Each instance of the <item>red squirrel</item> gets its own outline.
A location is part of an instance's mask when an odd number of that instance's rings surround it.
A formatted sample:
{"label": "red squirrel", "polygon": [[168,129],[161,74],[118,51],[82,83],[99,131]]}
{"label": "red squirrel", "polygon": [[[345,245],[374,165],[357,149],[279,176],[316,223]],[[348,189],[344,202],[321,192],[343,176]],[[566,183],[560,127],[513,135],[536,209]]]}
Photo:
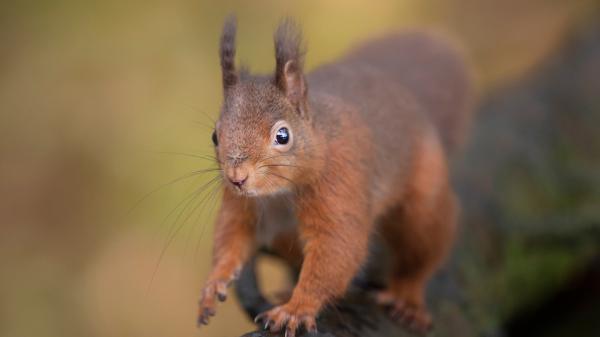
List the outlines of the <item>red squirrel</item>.
{"label": "red squirrel", "polygon": [[470,118],[471,86],[469,72],[461,54],[443,39],[421,32],[394,34],[367,42],[336,62],[319,67],[305,76],[303,70],[305,52],[299,27],[290,19],[283,20],[274,34],[276,68],[273,75],[259,76],[236,70],[235,61],[236,20],[230,17],[225,23],[220,43],[220,57],[224,95],[223,105],[212,136],[217,159],[224,182],[222,203],[216,217],[212,271],[202,292],[198,322],[205,325],[216,310],[217,300],[225,301],[228,286],[261,245],[280,247],[291,263],[302,264],[299,278],[289,301],[257,316],[272,332],[283,331],[291,337],[301,328],[311,332],[317,328],[315,319],[324,306],[342,296],[368,256],[369,239],[380,232],[390,245],[394,260],[388,286],[374,297],[389,310],[391,315],[418,332],[427,332],[433,323],[423,298],[427,282],[449,253],[457,227],[457,203],[448,175],[448,156],[460,145]]}

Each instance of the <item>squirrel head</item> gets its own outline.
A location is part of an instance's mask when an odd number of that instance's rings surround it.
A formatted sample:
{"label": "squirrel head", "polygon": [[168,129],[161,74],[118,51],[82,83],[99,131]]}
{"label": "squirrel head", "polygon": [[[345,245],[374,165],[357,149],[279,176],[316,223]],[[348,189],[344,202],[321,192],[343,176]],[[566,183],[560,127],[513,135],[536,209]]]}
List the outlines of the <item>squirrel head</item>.
{"label": "squirrel head", "polygon": [[252,76],[243,71],[238,73],[235,66],[235,43],[236,21],[233,16],[226,20],[220,42],[220,56],[224,97],[222,108],[212,136],[217,159],[228,187],[242,195],[249,196],[264,196],[293,190],[307,173],[308,164],[313,156],[314,136],[307,101],[307,88],[303,72],[304,51],[299,26],[289,19],[285,19],[281,22],[274,35],[276,68],[273,76]]}

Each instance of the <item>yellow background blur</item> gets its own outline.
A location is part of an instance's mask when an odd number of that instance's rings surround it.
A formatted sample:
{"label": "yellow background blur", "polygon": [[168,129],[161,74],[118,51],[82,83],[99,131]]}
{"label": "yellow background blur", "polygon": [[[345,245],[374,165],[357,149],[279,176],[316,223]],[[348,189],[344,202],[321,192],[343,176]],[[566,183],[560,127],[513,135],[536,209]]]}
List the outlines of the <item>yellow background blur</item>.
{"label": "yellow background blur", "polygon": [[[0,336],[238,336],[252,328],[233,300],[222,306],[208,328],[195,329],[196,300],[209,267],[213,213],[212,200],[203,204],[178,231],[175,217],[165,218],[190,191],[209,179],[209,175],[179,182],[154,194],[129,213],[138,198],[162,183],[213,164],[200,159],[167,153],[211,154],[210,126],[218,111],[222,93],[216,46],[224,16],[235,12],[239,19],[238,57],[254,71],[269,72],[274,66],[271,34],[281,16],[290,15],[302,22],[308,44],[307,68],[335,59],[355,43],[374,35],[402,27],[429,26],[445,32],[463,43],[473,59],[482,93],[528,71],[556,46],[568,30],[586,17],[594,1],[505,0],[307,1],[58,1],[21,1],[0,6]],[[282,276],[272,266],[262,273],[272,283],[281,283]]]}

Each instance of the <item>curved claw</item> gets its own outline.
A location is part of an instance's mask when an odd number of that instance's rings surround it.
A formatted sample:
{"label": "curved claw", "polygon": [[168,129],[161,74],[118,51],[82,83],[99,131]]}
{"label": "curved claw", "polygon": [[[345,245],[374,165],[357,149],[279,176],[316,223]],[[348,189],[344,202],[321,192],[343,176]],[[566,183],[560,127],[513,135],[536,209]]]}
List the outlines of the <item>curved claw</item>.
{"label": "curved claw", "polygon": [[313,319],[309,320],[311,321],[305,322],[305,328],[308,333],[318,333],[318,332],[315,320]]}
{"label": "curved claw", "polygon": [[197,321],[197,326],[207,325],[210,317],[215,315],[216,313],[217,300],[222,302],[226,300],[227,294],[227,282],[219,280],[215,281],[208,281],[202,293],[202,297],[199,302],[199,313]]}
{"label": "curved claw", "polygon": [[266,312],[265,312],[258,314],[254,319],[254,323],[257,323],[258,325],[259,321],[265,320],[264,319],[266,316]]}
{"label": "curved claw", "polygon": [[254,319],[255,323],[264,322],[263,330],[268,330],[272,333],[276,333],[282,330],[285,337],[295,337],[298,329],[304,328],[307,332],[312,333],[317,331],[316,323],[314,315],[304,314],[297,314],[292,311],[284,307],[277,307],[269,311],[257,315]]}
{"label": "curved claw", "polygon": [[259,322],[264,321],[263,330],[267,330],[269,327],[271,323],[271,322],[267,317],[267,312],[265,312],[258,314],[254,319],[254,323],[258,324]]}
{"label": "curved claw", "polygon": [[197,326],[200,327],[202,325],[208,325],[209,319],[208,315],[207,315],[204,313],[203,313],[198,317],[197,322]]}

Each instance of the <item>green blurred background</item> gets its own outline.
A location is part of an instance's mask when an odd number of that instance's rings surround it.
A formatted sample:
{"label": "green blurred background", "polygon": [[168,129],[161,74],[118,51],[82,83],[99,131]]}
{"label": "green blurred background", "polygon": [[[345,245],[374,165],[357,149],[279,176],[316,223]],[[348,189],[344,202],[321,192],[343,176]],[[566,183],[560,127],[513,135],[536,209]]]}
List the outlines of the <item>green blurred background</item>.
{"label": "green blurred background", "polygon": [[[217,45],[223,18],[233,12],[239,19],[238,57],[254,71],[269,72],[274,66],[271,33],[281,17],[291,15],[302,23],[308,45],[307,65],[309,69],[340,56],[353,45],[369,37],[405,27],[433,27],[461,42],[471,56],[480,92],[484,95],[529,72],[560,45],[568,32],[587,21],[598,6],[596,1],[509,0],[303,1],[26,1],[0,3],[0,336],[237,336],[253,328],[234,301],[228,301],[206,329],[195,329],[196,300],[209,267],[214,206],[210,197],[179,230],[176,217],[165,218],[192,189],[209,180],[211,174],[189,179],[160,190],[130,211],[136,200],[163,183],[213,164],[204,160],[174,153],[211,154],[210,127],[222,101]],[[272,263],[262,269],[270,284],[282,284],[286,280]]]}

